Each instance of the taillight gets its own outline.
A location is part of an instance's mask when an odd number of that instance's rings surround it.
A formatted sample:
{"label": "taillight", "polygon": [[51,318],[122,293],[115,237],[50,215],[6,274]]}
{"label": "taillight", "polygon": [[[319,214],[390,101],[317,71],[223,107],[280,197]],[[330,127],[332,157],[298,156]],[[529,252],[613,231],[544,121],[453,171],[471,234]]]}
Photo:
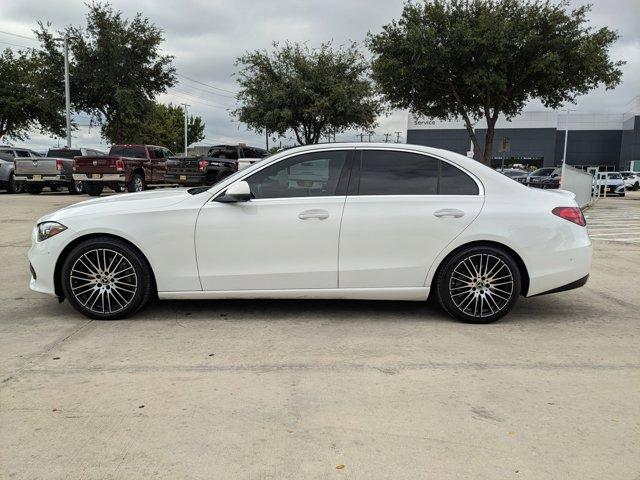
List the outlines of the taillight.
{"label": "taillight", "polygon": [[77,170],[77,161],[75,160],[73,160],[72,171],[75,173]]}
{"label": "taillight", "polygon": [[62,172],[63,170],[63,162],[60,160],[56,160],[56,169],[57,171]]}
{"label": "taillight", "polygon": [[586,221],[584,217],[580,208],[576,207],[557,207],[552,210],[553,214],[564,219],[574,223],[580,226],[586,226]]}
{"label": "taillight", "polygon": [[119,172],[121,172],[125,170],[125,168],[124,161],[121,159],[117,159],[115,163],[116,169]]}
{"label": "taillight", "polygon": [[208,167],[208,161],[204,160],[200,160],[198,166],[199,171],[205,171]]}

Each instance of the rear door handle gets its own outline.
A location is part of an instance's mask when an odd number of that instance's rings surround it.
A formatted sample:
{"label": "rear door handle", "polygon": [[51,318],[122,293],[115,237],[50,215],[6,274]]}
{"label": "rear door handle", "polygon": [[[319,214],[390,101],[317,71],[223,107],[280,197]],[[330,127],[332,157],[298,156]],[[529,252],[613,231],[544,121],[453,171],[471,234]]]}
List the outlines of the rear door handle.
{"label": "rear door handle", "polygon": [[458,209],[453,209],[449,208],[451,209],[442,209],[435,212],[434,213],[435,216],[439,218],[447,217],[460,218],[464,216],[464,212]]}
{"label": "rear door handle", "polygon": [[302,220],[312,219],[316,219],[323,220],[329,218],[329,212],[325,210],[321,209],[313,209],[307,210],[299,213],[298,218]]}

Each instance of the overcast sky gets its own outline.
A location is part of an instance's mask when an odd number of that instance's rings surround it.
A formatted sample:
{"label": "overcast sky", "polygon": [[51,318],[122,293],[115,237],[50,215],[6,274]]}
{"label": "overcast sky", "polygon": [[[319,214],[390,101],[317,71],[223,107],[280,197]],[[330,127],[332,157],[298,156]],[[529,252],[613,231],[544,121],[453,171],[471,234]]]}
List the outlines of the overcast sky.
{"label": "overcast sky", "polygon": [[[140,11],[165,32],[164,51],[175,56],[174,64],[179,74],[224,90],[236,91],[234,60],[245,51],[269,48],[273,41],[303,41],[314,47],[329,39],[339,44],[352,40],[362,43],[368,31],[379,32],[382,26],[401,14],[403,2],[394,0],[262,0],[113,0],[112,5],[130,17]],[[640,92],[640,0],[594,0],[591,18],[594,26],[608,26],[617,30],[622,35],[612,52],[613,58],[625,60],[623,83],[613,91],[596,90],[580,99],[575,109],[584,112],[622,112],[626,104]],[[206,139],[202,144],[245,142],[257,146],[264,146],[264,140],[231,118],[228,112],[236,104],[231,94],[178,77],[180,83],[158,99],[164,102],[189,103],[191,113],[202,116],[206,124]],[[38,20],[51,22],[54,28],[82,24],[87,10],[82,0],[0,0],[0,30],[30,37]],[[381,118],[372,140],[383,140],[385,133],[402,132],[402,139],[406,134],[407,112],[396,112],[388,117]],[[74,134],[74,145],[108,148],[101,140],[97,129],[82,128]],[[0,47],[19,48],[14,45],[38,46],[36,41],[0,33]],[[28,143],[41,150],[56,144],[58,140],[34,133]],[[354,141],[357,131],[338,136],[337,140]],[[541,110],[540,105],[534,102],[526,109]],[[284,144],[294,144],[293,139],[283,139]],[[588,2],[574,1],[575,6]]]}

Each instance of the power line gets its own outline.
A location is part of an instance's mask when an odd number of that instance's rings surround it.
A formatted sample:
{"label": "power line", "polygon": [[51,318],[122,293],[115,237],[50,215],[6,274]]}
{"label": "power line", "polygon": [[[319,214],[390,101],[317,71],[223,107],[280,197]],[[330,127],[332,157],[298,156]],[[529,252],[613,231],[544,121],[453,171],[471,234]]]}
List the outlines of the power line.
{"label": "power line", "polygon": [[176,73],[176,75],[185,79],[204,86],[229,93],[234,94],[238,93],[238,92],[225,89],[196,80],[179,73]]}
{"label": "power line", "polygon": [[191,101],[198,103],[215,108],[227,109],[232,107],[226,106],[213,104],[205,101],[200,100],[199,98],[189,94],[190,93],[179,91],[181,90],[175,90],[172,86],[167,93],[186,100]]}
{"label": "power line", "polygon": [[39,48],[35,47],[31,47],[23,45],[11,43],[9,42],[0,41],[0,44],[4,44],[9,45],[15,47],[39,50]]}
{"label": "power line", "polygon": [[0,30],[0,33],[17,37],[26,39],[38,41],[38,39],[37,38],[23,35],[5,31]]}
{"label": "power line", "polygon": [[235,96],[226,95],[221,93],[215,92],[192,86],[193,85],[186,84],[182,82],[178,82],[182,87],[194,89],[207,94],[212,95],[218,95],[227,98],[234,99],[235,101]]}

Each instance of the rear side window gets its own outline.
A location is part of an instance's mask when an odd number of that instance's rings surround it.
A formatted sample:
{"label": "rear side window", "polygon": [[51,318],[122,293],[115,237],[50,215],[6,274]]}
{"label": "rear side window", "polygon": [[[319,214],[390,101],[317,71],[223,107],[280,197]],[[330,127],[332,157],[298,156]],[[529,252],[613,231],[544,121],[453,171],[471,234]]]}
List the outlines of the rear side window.
{"label": "rear side window", "polygon": [[61,158],[72,159],[77,156],[82,156],[81,150],[63,149],[50,149],[47,154],[47,157]]}
{"label": "rear side window", "polygon": [[111,147],[109,155],[133,158],[146,158],[145,146],[121,146],[118,145]]}
{"label": "rear side window", "polygon": [[30,157],[30,155],[28,151],[22,150],[16,150],[15,153],[16,153],[16,157],[27,158],[25,157]]}
{"label": "rear side window", "polygon": [[477,184],[471,177],[458,168],[441,160],[440,162],[441,169],[440,174],[439,191],[437,192],[441,195],[479,195],[479,190]]}
{"label": "rear side window", "polygon": [[423,155],[405,152],[385,151],[364,151],[360,168],[359,195],[479,195],[479,190],[475,181],[460,169],[438,159]]}

